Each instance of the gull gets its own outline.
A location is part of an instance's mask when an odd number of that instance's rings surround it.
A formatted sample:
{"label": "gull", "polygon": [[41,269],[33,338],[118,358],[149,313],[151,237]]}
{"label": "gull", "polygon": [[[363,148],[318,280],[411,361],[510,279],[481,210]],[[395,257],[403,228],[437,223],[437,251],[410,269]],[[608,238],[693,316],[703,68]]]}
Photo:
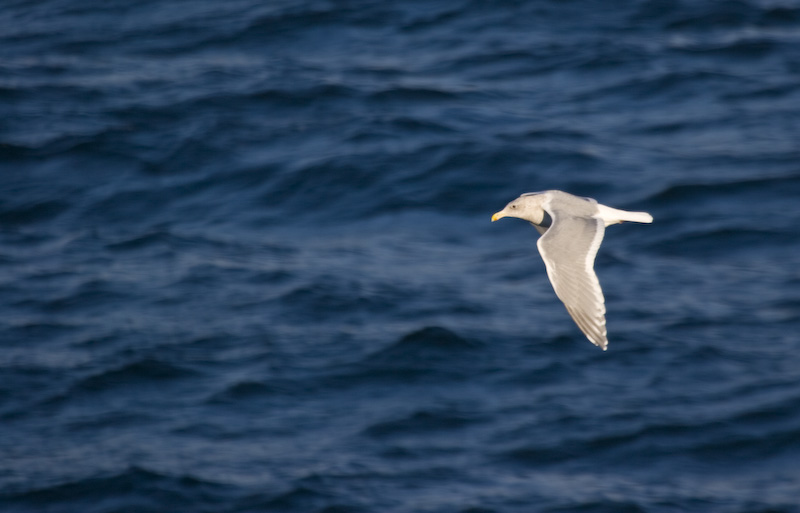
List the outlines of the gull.
{"label": "gull", "polygon": [[631,212],[607,207],[590,198],[579,197],[562,191],[551,190],[524,194],[507,204],[505,208],[492,216],[493,222],[504,217],[514,217],[529,221],[540,234],[537,246],[546,267],[547,274],[557,296],[564,304],[569,314],[590,341],[606,351],[608,344],[603,293],[593,267],[596,255],[604,236],[605,227],[627,221],[650,224],[654,219],[647,212]]}

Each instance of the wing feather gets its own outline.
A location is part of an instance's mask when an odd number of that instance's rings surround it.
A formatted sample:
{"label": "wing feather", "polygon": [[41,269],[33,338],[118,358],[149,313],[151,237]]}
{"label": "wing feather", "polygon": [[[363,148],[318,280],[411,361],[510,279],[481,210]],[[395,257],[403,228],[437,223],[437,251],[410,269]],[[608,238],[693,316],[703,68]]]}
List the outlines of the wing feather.
{"label": "wing feather", "polygon": [[605,226],[603,220],[590,217],[578,217],[559,212],[546,202],[545,208],[554,221],[537,243],[537,246],[546,266],[547,273],[556,294],[565,305],[569,313],[578,326],[591,342],[605,350],[608,344],[603,293],[594,270],[594,261],[604,235]]}

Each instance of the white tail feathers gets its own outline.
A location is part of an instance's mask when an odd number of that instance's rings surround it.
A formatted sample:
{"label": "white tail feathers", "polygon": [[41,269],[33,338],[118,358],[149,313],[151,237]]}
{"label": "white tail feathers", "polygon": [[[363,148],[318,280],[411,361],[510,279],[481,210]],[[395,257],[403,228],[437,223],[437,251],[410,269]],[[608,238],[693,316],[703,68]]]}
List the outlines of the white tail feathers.
{"label": "white tail feathers", "polygon": [[598,204],[598,217],[604,221],[606,226],[619,223],[626,221],[644,223],[652,223],[653,219],[649,213],[643,212],[632,212],[611,208],[604,205]]}

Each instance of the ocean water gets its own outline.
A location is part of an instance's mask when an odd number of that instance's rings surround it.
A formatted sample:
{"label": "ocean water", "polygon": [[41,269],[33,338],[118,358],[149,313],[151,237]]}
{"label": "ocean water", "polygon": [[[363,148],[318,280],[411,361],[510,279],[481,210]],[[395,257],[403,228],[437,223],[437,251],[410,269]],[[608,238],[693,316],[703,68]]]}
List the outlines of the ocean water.
{"label": "ocean water", "polygon": [[[798,513],[800,505],[800,2],[792,0],[587,2],[450,0],[405,2],[297,0],[165,1],[9,0],[0,7],[0,509],[19,513],[494,512]],[[612,207],[651,212],[654,224],[609,227],[595,267],[605,292],[610,346],[606,353],[586,341],[551,290],[531,227],[517,219],[491,223],[489,216],[521,193],[548,189],[589,196]]]}

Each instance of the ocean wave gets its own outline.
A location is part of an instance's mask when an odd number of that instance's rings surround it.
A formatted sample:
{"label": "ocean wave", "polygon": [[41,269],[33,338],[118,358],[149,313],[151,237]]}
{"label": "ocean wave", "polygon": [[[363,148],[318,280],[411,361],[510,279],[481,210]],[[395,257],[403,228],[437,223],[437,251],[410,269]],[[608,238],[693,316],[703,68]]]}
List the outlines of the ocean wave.
{"label": "ocean wave", "polygon": [[163,504],[180,504],[179,508],[204,508],[225,496],[225,486],[201,480],[188,475],[182,476],[171,476],[135,466],[119,472],[86,478],[22,492],[3,495],[4,503],[14,511],[54,511],[51,506],[58,503],[60,509],[66,507],[94,513],[109,513],[113,511],[162,511]]}
{"label": "ocean wave", "polygon": [[732,194],[741,193],[754,196],[769,193],[775,193],[779,191],[800,186],[800,176],[794,174],[782,176],[770,176],[730,181],[726,180],[710,181],[706,183],[691,183],[671,185],[649,197],[647,201],[654,204],[667,204],[684,203],[697,201],[704,196],[712,196],[717,197],[721,194]]}
{"label": "ocean wave", "polygon": [[442,358],[448,359],[453,358],[463,351],[471,351],[481,346],[479,342],[464,338],[445,328],[434,326],[430,326],[408,334],[393,344],[381,350],[370,355],[365,362],[372,365],[399,365],[429,363]]}
{"label": "ocean wave", "polygon": [[364,433],[368,436],[376,438],[390,438],[394,436],[408,437],[416,433],[445,432],[449,437],[452,432],[473,424],[487,421],[488,419],[455,409],[442,409],[433,411],[426,410],[416,411],[403,418],[384,421],[368,426]]}
{"label": "ocean wave", "polygon": [[118,367],[107,369],[84,378],[75,385],[75,391],[90,392],[107,392],[116,388],[123,388],[162,383],[175,382],[198,375],[198,372],[187,367],[150,358],[137,361],[132,361]]}

